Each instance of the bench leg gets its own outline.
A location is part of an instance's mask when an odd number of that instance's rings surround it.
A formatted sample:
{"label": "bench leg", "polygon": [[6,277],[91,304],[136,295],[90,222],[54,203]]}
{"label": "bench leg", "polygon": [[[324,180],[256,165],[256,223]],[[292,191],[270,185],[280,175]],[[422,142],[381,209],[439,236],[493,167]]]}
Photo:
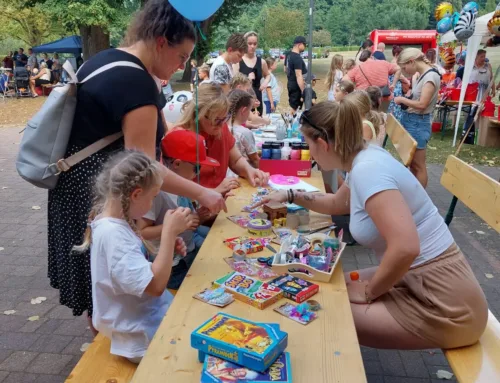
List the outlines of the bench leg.
{"label": "bench leg", "polygon": [[446,225],[450,226],[449,225],[451,222],[452,221],[455,208],[458,201],[458,198],[455,196],[454,195],[446,216],[445,221]]}
{"label": "bench leg", "polygon": [[443,112],[443,117],[441,131],[441,141],[443,141],[445,133],[446,126],[448,113],[448,108],[449,107],[445,106]]}

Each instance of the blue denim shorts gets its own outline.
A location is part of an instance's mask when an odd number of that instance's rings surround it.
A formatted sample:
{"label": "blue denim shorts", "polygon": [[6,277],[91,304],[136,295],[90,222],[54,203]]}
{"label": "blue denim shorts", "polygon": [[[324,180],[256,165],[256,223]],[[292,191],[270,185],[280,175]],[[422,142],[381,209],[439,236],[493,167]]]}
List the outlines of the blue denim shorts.
{"label": "blue denim shorts", "polygon": [[401,122],[403,126],[417,142],[417,149],[426,149],[427,144],[429,141],[431,136],[432,120],[432,114],[420,114],[410,113],[403,111]]}

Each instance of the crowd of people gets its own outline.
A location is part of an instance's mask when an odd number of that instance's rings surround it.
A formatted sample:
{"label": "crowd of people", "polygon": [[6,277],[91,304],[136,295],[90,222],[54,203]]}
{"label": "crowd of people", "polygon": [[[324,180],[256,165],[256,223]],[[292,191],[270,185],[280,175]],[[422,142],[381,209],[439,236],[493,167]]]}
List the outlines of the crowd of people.
{"label": "crowd of people", "polygon": [[[48,210],[49,275],[51,286],[60,290],[60,303],[72,309],[74,315],[88,314],[93,331],[100,331],[111,339],[111,352],[139,363],[174,297],[166,288],[178,288],[196,256],[218,211],[226,210],[225,201],[241,183],[232,173],[247,180],[253,186],[266,185],[270,175],[258,169],[259,159],[250,126],[268,122],[259,112],[263,103],[272,111],[279,101],[273,73],[275,62],[254,56],[259,41],[256,32],[230,35],[225,50],[210,67],[191,64],[198,96],[184,105],[180,120],[168,126],[161,113],[166,101],[156,79],[168,82],[175,71],[184,69],[193,51],[196,38],[195,27],[164,0],[149,0],[131,24],[123,47],[103,51],[92,57],[77,75],[82,79],[105,64],[128,60],[143,69],[121,66],[109,70],[105,76],[93,78],[78,87],[75,117],[67,152],[67,157],[109,135],[122,131],[123,138],[90,156],[60,176],[56,188],[49,191]],[[400,51],[392,64],[362,51],[358,62],[334,55],[327,81],[330,101],[317,102],[300,116],[301,130],[315,160],[325,170],[341,169],[345,175],[342,185],[335,194],[277,191],[262,202],[293,202],[314,211],[335,216],[350,214],[352,233],[358,243],[375,250],[381,261],[380,266],[359,271],[362,281],[348,284],[347,288],[360,343],[371,347],[409,349],[458,347],[475,343],[485,328],[488,313],[484,294],[451,234],[425,190],[423,182],[380,147],[384,124],[383,105],[393,94],[404,74],[420,73],[419,82],[413,84],[413,99],[394,97],[394,105],[407,105],[402,121],[424,146],[429,138],[419,132],[425,130],[436,86],[436,76],[422,52],[412,48]],[[300,56],[306,45],[304,37],[297,37],[287,61],[289,101],[292,112],[298,111],[305,86],[304,77],[308,70]]]}

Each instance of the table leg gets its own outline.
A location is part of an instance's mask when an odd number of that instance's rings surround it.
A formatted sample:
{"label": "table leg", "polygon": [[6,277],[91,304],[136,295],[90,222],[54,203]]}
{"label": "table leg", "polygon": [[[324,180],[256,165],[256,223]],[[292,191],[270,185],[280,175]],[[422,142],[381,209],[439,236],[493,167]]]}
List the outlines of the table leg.
{"label": "table leg", "polygon": [[444,140],[444,136],[446,127],[448,111],[448,106],[444,106],[443,115],[443,120],[441,130],[441,140]]}

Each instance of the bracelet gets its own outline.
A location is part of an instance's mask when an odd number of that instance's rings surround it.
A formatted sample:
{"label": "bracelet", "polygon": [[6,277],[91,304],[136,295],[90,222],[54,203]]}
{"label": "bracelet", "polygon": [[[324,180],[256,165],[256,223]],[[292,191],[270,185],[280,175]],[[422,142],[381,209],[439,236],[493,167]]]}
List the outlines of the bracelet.
{"label": "bracelet", "polygon": [[290,203],[291,203],[290,201],[291,199],[290,190],[286,190],[287,196],[287,202]]}
{"label": "bracelet", "polygon": [[291,202],[289,202],[293,204],[295,199],[295,195],[294,194],[293,189],[290,189],[291,197]]}

